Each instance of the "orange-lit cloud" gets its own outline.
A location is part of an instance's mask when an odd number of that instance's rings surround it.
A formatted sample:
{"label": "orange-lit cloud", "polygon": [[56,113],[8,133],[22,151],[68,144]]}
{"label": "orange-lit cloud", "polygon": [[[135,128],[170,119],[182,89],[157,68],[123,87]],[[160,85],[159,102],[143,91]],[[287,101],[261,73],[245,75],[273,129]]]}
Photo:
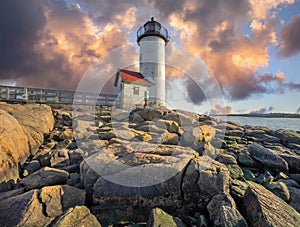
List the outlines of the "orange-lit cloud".
{"label": "orange-lit cloud", "polygon": [[257,109],[253,110],[248,113],[251,114],[265,114],[272,111],[273,109],[274,111],[274,107],[271,106],[267,107],[263,107],[261,106]]}
{"label": "orange-lit cloud", "polygon": [[135,7],[131,7],[127,9],[123,14],[119,14],[115,17],[118,23],[121,27],[124,27],[131,30],[135,26],[136,22],[137,15],[137,9]]}
{"label": "orange-lit cloud", "polygon": [[249,13],[249,14],[252,18],[265,19],[266,19],[270,10],[273,9],[277,8],[279,5],[292,4],[296,1],[294,0],[253,0],[249,0],[251,6],[251,10]]}
{"label": "orange-lit cloud", "polygon": [[[86,69],[95,61],[100,57],[104,55],[110,50],[128,42],[125,36],[118,25],[113,23],[108,22],[101,28],[94,24],[92,20],[86,15],[82,13],[78,7],[70,7],[62,3],[58,4],[52,2],[45,6],[45,14],[47,23],[41,32],[41,39],[35,46],[35,51],[43,56],[45,61],[53,61],[56,56],[61,56],[64,60],[61,67],[70,71],[65,74],[63,72],[59,75],[53,75],[54,83],[59,84],[65,89],[74,89]],[[26,77],[26,81],[22,81],[23,85],[25,83],[32,86],[35,80],[29,80]],[[133,13],[134,9],[128,9],[129,13]],[[125,20],[122,24],[123,27],[126,22]]]}
{"label": "orange-lit cloud", "polygon": [[215,115],[222,114],[231,114],[232,112],[232,107],[227,105],[223,106],[219,105],[221,104],[217,104],[213,106],[211,110],[211,114]]}
{"label": "orange-lit cloud", "polygon": [[285,76],[283,72],[279,72],[274,76],[279,80],[284,81],[285,80]]}
{"label": "orange-lit cloud", "polygon": [[[258,70],[269,67],[270,56],[269,49],[270,45],[277,45],[277,40],[276,29],[281,22],[271,10],[285,5],[294,3],[294,0],[276,0],[258,1],[254,0],[246,1],[232,1],[226,1],[226,4],[221,1],[214,2],[208,1],[194,2],[188,1],[181,2],[182,9],[173,11],[161,9],[157,2],[157,7],[167,19],[173,27],[177,28],[176,32],[178,33],[183,45],[194,53],[200,56],[208,66],[211,71],[217,79],[223,89],[226,96],[232,99],[244,99],[257,94],[274,93],[281,92],[289,87],[284,81],[285,78],[283,73],[263,75],[259,75]],[[242,34],[240,30],[248,22],[252,31],[250,34]]]}
{"label": "orange-lit cloud", "polygon": [[[10,4],[6,4],[8,12],[13,15],[15,9],[19,8],[18,23],[15,24],[16,30],[20,30],[24,32],[15,38],[14,30],[8,30],[6,34],[14,38],[11,41],[8,37],[4,45],[14,47],[19,50],[19,56],[9,70],[0,70],[1,78],[8,79],[8,76],[14,79],[19,85],[56,88],[59,89],[75,89],[85,70],[94,62],[109,51],[113,49],[128,43],[128,32],[135,24],[133,19],[129,24],[129,18],[135,18],[136,9],[133,7],[128,8],[124,13],[128,19],[121,20],[121,18],[115,15],[114,21],[102,21],[102,26],[97,25],[93,19],[83,12],[79,4],[68,5],[65,1],[36,1],[30,0],[25,3],[19,0]],[[6,58],[10,55],[18,56],[11,51],[6,53]],[[27,29],[32,33],[25,34]],[[17,39],[18,45],[12,42]],[[27,20],[27,25],[21,22]],[[7,62],[5,67],[10,66]],[[6,23],[10,23],[8,19]]]}

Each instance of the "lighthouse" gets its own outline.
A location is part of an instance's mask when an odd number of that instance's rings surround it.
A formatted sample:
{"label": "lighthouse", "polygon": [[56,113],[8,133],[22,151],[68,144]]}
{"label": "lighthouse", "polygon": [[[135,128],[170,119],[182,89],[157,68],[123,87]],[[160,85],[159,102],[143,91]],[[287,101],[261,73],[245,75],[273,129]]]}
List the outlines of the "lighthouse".
{"label": "lighthouse", "polygon": [[152,83],[154,85],[148,88],[149,94],[149,104],[156,106],[165,106],[165,48],[169,40],[168,30],[162,26],[159,22],[155,21],[153,17],[142,26],[138,29],[137,34],[137,42],[140,47],[140,57],[139,70],[143,77]]}

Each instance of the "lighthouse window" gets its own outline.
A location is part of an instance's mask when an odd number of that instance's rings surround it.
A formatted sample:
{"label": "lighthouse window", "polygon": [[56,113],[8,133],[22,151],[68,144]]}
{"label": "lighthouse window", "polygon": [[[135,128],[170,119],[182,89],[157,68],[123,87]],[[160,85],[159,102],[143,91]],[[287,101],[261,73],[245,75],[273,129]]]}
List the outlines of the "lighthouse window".
{"label": "lighthouse window", "polygon": [[139,87],[133,87],[133,94],[135,95],[139,95]]}

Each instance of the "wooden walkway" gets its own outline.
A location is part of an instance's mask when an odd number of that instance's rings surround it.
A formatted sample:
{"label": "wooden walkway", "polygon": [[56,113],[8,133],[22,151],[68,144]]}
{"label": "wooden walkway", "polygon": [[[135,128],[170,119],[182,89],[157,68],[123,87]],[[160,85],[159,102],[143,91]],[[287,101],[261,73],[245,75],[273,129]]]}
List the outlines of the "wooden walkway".
{"label": "wooden walkway", "polygon": [[0,85],[0,101],[25,102],[49,103],[68,104],[90,104],[94,105],[94,104],[106,106],[113,106],[117,104],[118,98],[118,94],[100,94],[88,92],[80,92],[60,90],[48,89],[36,88],[22,87],[8,86],[4,86]]}

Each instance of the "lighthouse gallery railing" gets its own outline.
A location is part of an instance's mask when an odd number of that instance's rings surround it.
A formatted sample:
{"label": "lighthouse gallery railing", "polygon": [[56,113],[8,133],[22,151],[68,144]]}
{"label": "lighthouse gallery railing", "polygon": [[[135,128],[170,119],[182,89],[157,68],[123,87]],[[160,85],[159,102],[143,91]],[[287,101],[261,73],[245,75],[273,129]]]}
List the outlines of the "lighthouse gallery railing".
{"label": "lighthouse gallery railing", "polygon": [[155,28],[150,30],[146,30],[144,26],[142,26],[138,29],[137,34],[137,40],[140,40],[141,38],[141,37],[149,35],[156,35],[168,40],[170,39],[170,37],[168,33],[168,31],[165,27],[161,26],[159,27],[161,28]]}

